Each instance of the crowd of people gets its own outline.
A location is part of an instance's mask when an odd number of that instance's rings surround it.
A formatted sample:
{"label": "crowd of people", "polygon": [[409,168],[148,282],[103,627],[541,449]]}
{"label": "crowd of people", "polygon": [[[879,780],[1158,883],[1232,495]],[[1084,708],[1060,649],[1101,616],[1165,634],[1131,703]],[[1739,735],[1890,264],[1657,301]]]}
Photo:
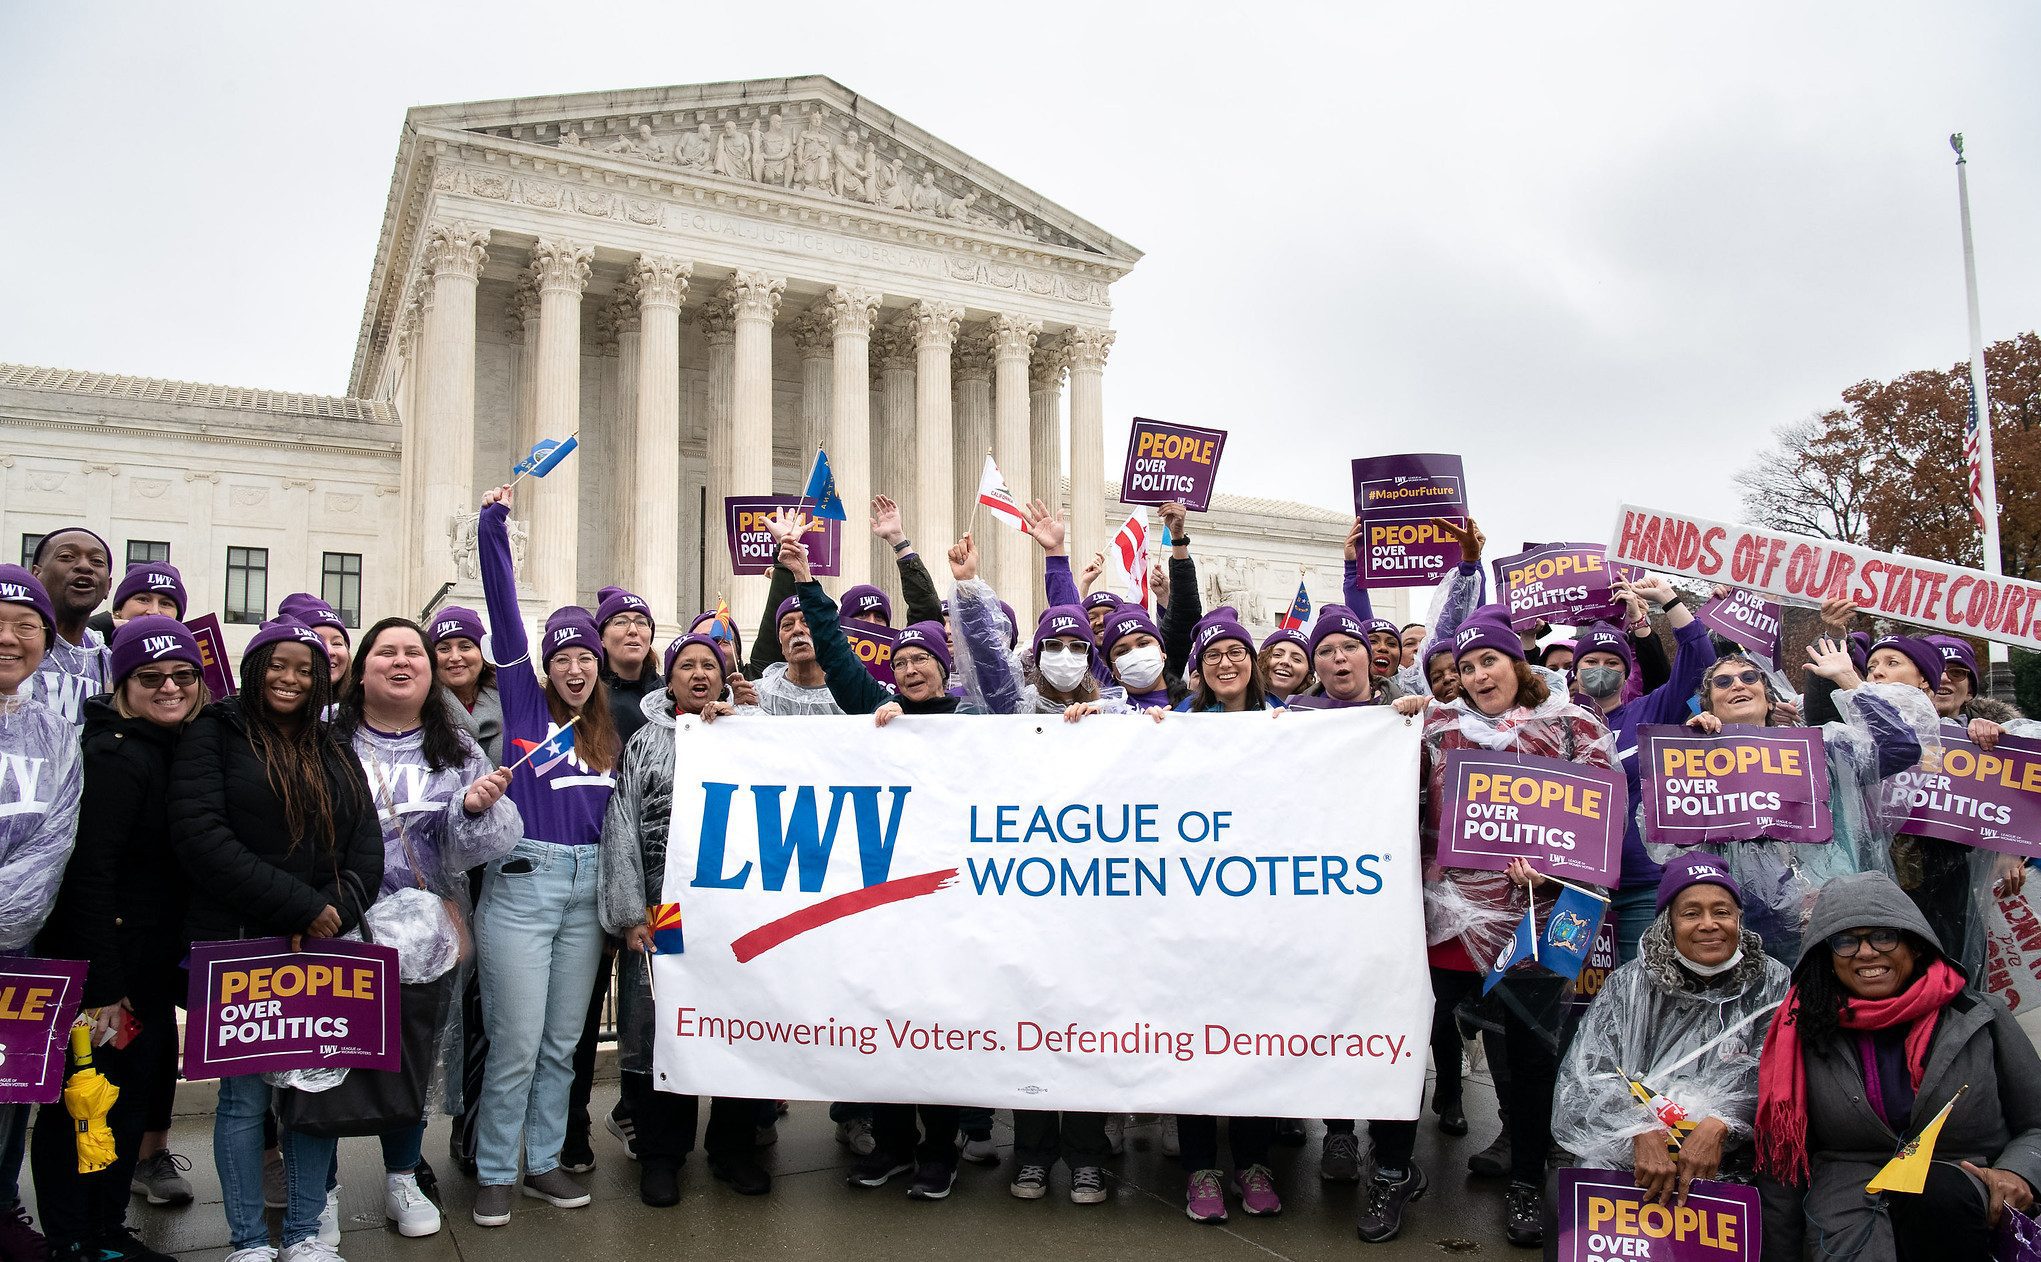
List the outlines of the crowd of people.
{"label": "crowd of people", "polygon": [[[2031,1208],[2041,1177],[2041,1060],[1982,977],[1983,908],[2024,884],[2019,860],[1904,832],[1882,785],[1958,734],[1986,747],[2033,726],[1983,694],[1975,649],[1962,639],[1871,630],[1846,603],[1823,608],[1829,631],[1792,670],[1710,635],[1669,580],[1617,583],[1623,618],[1566,632],[1517,629],[1488,596],[1479,527],[1442,522],[1466,558],[1433,592],[1426,621],[1399,626],[1375,615],[1348,535],[1343,595],[1306,626],[1255,637],[1234,608],[1203,609],[1184,507],[1164,506],[1170,554],[1152,573],[1153,608],[1100,589],[1103,558],[1074,571],[1061,518],[1038,502],[1025,515],[1044,559],[1046,609],[1030,628],[982,578],[970,534],[937,553],[948,597],[883,495],[872,503],[872,530],[893,549],[905,610],[872,585],[831,596],[811,574],[800,517],[776,516],[777,565],[750,644],[721,607],[669,629],[637,593],[605,586],[596,607],[553,610],[534,643],[520,615],[502,487],[484,499],[478,529],[484,608],[439,607],[424,624],[389,616],[360,633],[317,597],[289,595],[241,653],[233,696],[209,697],[180,574],[165,562],[113,574],[108,544],[86,525],[45,534],[29,567],[0,567],[0,953],[87,961],[82,1010],[100,1070],[118,1086],[112,1166],[81,1175],[64,1106],[0,1106],[0,1261],[160,1259],[126,1224],[130,1199],[189,1204],[188,1159],[167,1147],[191,942],[362,936],[397,948],[402,975],[403,1087],[452,1115],[447,1161],[475,1183],[474,1222],[508,1225],[518,1194],[566,1209],[589,1204],[591,1074],[613,971],[621,1098],[603,1122],[638,1163],[644,1203],[675,1206],[702,1106],[652,1082],[651,909],[663,904],[677,722],[755,716],[870,715],[876,732],[901,715],[1143,715],[1168,724],[1203,715],[1388,706],[1420,723],[1425,942],[1434,1002],[1430,1115],[1443,1133],[1465,1136],[1464,1051],[1478,1038],[1497,1085],[1502,1133],[1468,1165],[1495,1180],[1507,1239],[1531,1247],[1555,1235],[1550,1175],[1561,1164],[1626,1169],[1653,1200],[1682,1202],[1697,1178],[1754,1182],[1763,1193],[1765,1257],[1980,1258],[2002,1213]],[[1593,995],[1531,962],[1481,984],[1547,878],[1521,861],[1504,873],[1437,865],[1445,760],[1453,749],[1501,750],[1623,771],[1637,800],[1640,726],[1810,725],[1826,745],[1834,841],[1662,846],[1629,820],[1608,912],[1621,962]],[[302,1120],[300,1080],[248,1074],[220,1080],[212,1141],[235,1262],[278,1258],[266,1209],[280,1209],[283,1262],[337,1259],[336,1138]],[[948,1199],[961,1161],[998,1164],[990,1111],[951,1104],[841,1101],[829,1108],[855,1190],[904,1180],[914,1200]],[[1282,1212],[1271,1147],[1305,1140],[1296,1119],[1185,1115],[1162,1118],[1162,1148],[1183,1163],[1185,1214],[1199,1224]],[[1317,1175],[1360,1185],[1359,1239],[1396,1239],[1432,1179],[1415,1159],[1417,1121],[1325,1119]],[[1126,1115],[1015,1109],[1011,1195],[1042,1199],[1060,1162],[1073,1203],[1107,1202]],[[766,1196],[781,1101],[715,1097],[700,1141],[712,1176],[741,1195]],[[422,1117],[381,1131],[386,1216],[403,1236],[431,1236],[443,1227]],[[1961,1087],[1923,1192],[1866,1195],[1862,1184]],[[895,629],[887,683],[868,670],[844,632],[847,617]],[[24,1159],[35,1183],[38,1225],[18,1195]],[[571,754],[530,758],[571,727]]]}

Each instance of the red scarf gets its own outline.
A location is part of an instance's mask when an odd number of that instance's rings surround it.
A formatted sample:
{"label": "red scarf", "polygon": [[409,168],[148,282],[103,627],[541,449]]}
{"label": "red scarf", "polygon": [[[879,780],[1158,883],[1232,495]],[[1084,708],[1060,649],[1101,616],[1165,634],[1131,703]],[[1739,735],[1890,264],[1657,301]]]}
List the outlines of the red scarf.
{"label": "red scarf", "polygon": [[[1760,1096],[1755,1126],[1760,1171],[1787,1184],[1804,1185],[1808,1177],[1806,1079],[1805,1061],[1796,1023],[1800,991],[1796,984],[1773,1016],[1758,1067]],[[1963,976],[1942,959],[1935,959],[1912,987],[1891,998],[1873,1001],[1847,999],[1837,1019],[1842,1028],[1852,1030],[1882,1030],[1908,1025],[1904,1043],[1909,1076],[1916,1092],[1922,1081],[1936,1020],[1945,1006],[1964,988]]]}

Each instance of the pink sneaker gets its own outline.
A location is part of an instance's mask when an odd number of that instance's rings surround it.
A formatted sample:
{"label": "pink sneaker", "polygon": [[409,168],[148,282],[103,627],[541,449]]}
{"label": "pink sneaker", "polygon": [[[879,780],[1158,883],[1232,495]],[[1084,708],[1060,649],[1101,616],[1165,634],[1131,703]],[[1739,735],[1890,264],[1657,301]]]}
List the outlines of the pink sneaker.
{"label": "pink sneaker", "polygon": [[1282,1204],[1276,1190],[1272,1174],[1268,1168],[1260,1165],[1252,1165],[1234,1173],[1233,1190],[1240,1196],[1243,1212],[1253,1216],[1274,1216],[1281,1212]]}
{"label": "pink sneaker", "polygon": [[1192,1221],[1204,1224],[1221,1224],[1227,1221],[1227,1212],[1220,1171],[1215,1170],[1200,1170],[1188,1176],[1186,1195],[1186,1214]]}

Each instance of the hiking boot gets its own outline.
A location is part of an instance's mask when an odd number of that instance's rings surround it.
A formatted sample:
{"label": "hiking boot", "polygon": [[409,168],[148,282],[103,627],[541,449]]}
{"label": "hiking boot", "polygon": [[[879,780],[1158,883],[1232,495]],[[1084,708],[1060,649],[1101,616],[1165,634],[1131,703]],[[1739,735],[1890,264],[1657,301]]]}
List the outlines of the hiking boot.
{"label": "hiking boot", "polygon": [[1505,1232],[1510,1244],[1525,1247],[1534,1247],[1542,1244],[1544,1235],[1542,1215],[1542,1200],[1539,1187],[1529,1183],[1512,1182],[1505,1193]]}
{"label": "hiking boot", "polygon": [[678,1203],[680,1195],[678,1179],[679,1163],[671,1160],[654,1159],[642,1162],[639,1176],[640,1198],[644,1205],[655,1208],[670,1207]]}
{"label": "hiking boot", "polygon": [[387,1174],[384,1207],[385,1218],[396,1224],[400,1235],[409,1238],[422,1238],[437,1234],[443,1226],[441,1212],[424,1193],[415,1174]]}
{"label": "hiking boot", "polygon": [[1469,1157],[1468,1168],[1473,1174],[1493,1178],[1507,1176],[1511,1167],[1511,1152],[1510,1133],[1507,1126],[1487,1148]]}
{"label": "hiking boot", "polygon": [[191,1203],[194,1198],[192,1186],[181,1172],[191,1168],[191,1163],[181,1156],[165,1149],[149,1157],[138,1160],[131,1177],[131,1194],[144,1195],[150,1205],[183,1205]]}
{"label": "hiking boot", "polygon": [[1221,1173],[1217,1170],[1201,1170],[1188,1175],[1186,1187],[1186,1214],[1192,1221],[1202,1224],[1222,1224],[1228,1220]]}
{"label": "hiking boot", "polygon": [[869,1156],[877,1146],[870,1117],[858,1116],[836,1123],[836,1141],[857,1156]]}
{"label": "hiking boot", "polygon": [[1364,1242],[1381,1243],[1393,1240],[1400,1232],[1405,1211],[1409,1203],[1422,1198],[1427,1188],[1426,1177],[1414,1161],[1400,1178],[1386,1178],[1379,1169],[1364,1191],[1364,1203],[1357,1224],[1358,1237]]}
{"label": "hiking boot", "polygon": [[918,1167],[908,1190],[909,1198],[919,1200],[940,1200],[948,1197],[955,1183],[957,1172],[955,1167],[927,1161]]}
{"label": "hiking boot", "polygon": [[1235,1172],[1233,1179],[1233,1189],[1240,1198],[1243,1211],[1251,1216],[1268,1217],[1280,1214],[1282,1207],[1271,1172],[1267,1167],[1256,1164]]}
{"label": "hiking boot", "polygon": [[1109,1197],[1102,1169],[1096,1166],[1081,1166],[1072,1170],[1070,1198],[1074,1204],[1096,1204],[1105,1202]]}
{"label": "hiking boot", "polygon": [[1009,1188],[1010,1194],[1018,1199],[1033,1200],[1042,1198],[1047,1194],[1049,1172],[1046,1166],[1036,1164],[1021,1165]]}
{"label": "hiking boot", "polygon": [[746,1196],[761,1196],[770,1193],[773,1178],[765,1168],[747,1154],[733,1157],[710,1157],[709,1170],[714,1178],[729,1185],[733,1191]]}
{"label": "hiking boot", "polygon": [[527,1174],[523,1186],[523,1195],[546,1202],[560,1208],[579,1208],[588,1205],[592,1198],[588,1191],[558,1167],[537,1175]]}
{"label": "hiking boot", "polygon": [[1339,1183],[1358,1183],[1361,1177],[1360,1144],[1357,1132],[1336,1132],[1328,1131],[1323,1140],[1320,1163],[1320,1176],[1323,1181]]}
{"label": "hiking boot", "polygon": [[510,1220],[514,1186],[485,1184],[478,1187],[472,1211],[472,1219],[479,1227],[492,1228],[506,1226]]}
{"label": "hiking boot", "polygon": [[873,1188],[882,1186],[898,1175],[911,1171],[914,1167],[910,1161],[876,1151],[858,1158],[845,1178],[849,1186]]}

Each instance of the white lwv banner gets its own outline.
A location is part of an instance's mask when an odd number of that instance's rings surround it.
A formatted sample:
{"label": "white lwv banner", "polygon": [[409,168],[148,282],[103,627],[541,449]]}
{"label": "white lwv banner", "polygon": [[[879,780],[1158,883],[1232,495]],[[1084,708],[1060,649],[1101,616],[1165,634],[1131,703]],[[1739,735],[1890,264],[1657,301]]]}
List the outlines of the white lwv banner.
{"label": "white lwv banner", "polygon": [[1418,729],[1384,708],[1283,715],[1094,716],[1074,725],[1036,717],[907,716],[878,731],[869,718],[770,718],[681,724],[664,895],[683,921],[684,951],[656,956],[657,1084],[665,1090],[753,1097],[1306,1117],[1415,1118],[1425,1071],[1430,1011],[1417,840]]}

